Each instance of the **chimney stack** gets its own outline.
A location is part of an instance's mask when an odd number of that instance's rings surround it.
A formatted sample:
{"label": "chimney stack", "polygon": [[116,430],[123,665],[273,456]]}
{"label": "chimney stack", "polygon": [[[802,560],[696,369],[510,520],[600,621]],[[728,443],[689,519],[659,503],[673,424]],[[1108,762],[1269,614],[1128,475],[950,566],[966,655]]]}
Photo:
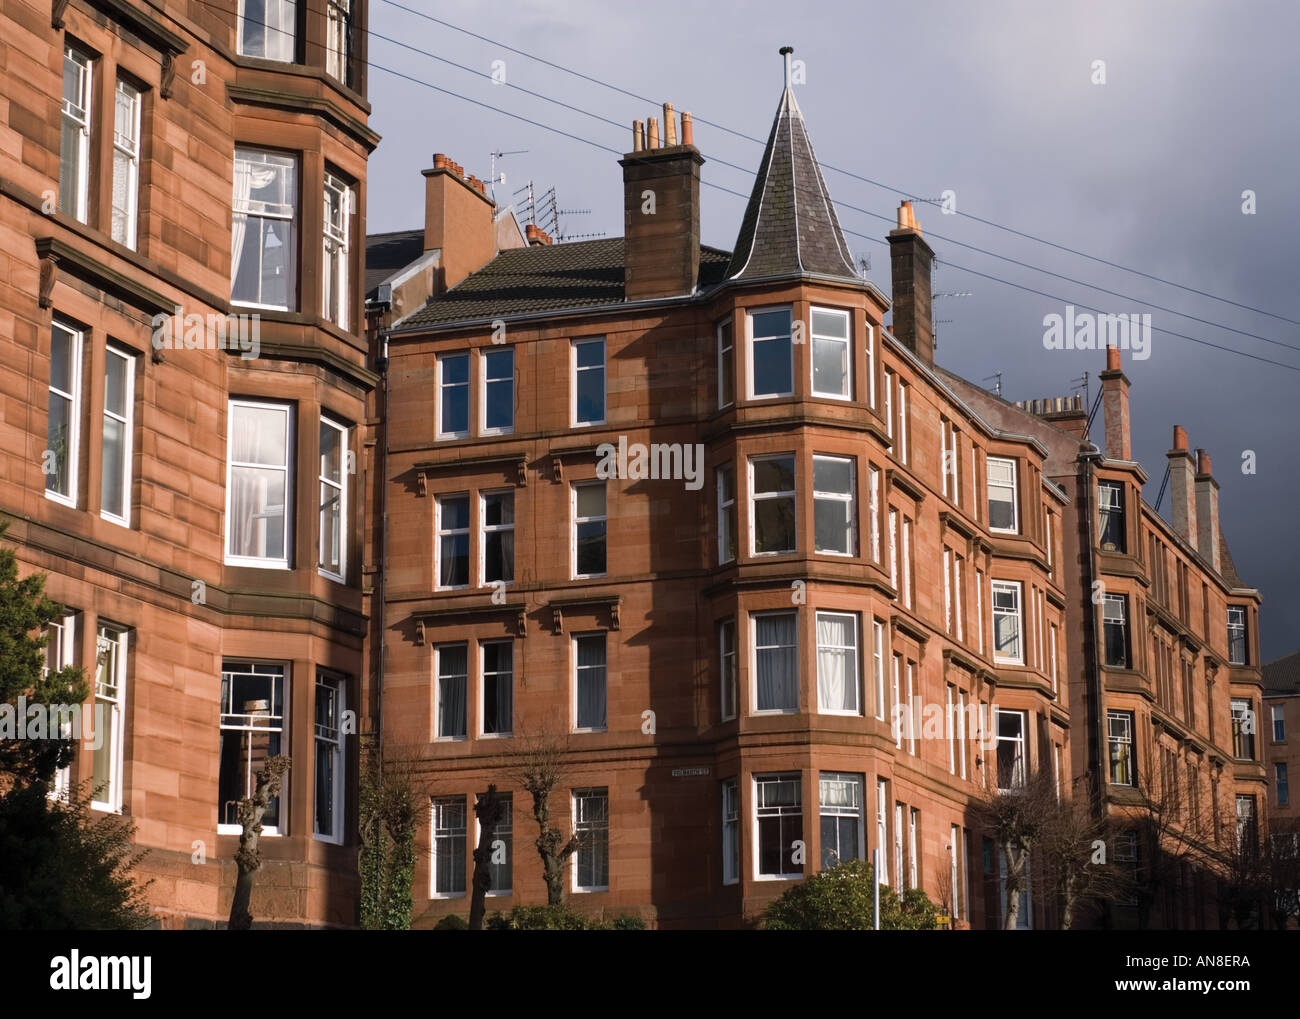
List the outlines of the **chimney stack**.
{"label": "chimney stack", "polygon": [[538,226],[530,223],[526,227],[526,237],[528,242],[528,246],[549,246],[553,244],[552,238]]}
{"label": "chimney stack", "polygon": [[934,342],[932,316],[931,270],[934,253],[923,237],[910,201],[903,201],[898,210],[898,227],[889,233],[891,263],[894,335],[926,364],[934,363]]}
{"label": "chimney stack", "polygon": [[1129,382],[1123,372],[1120,350],[1115,347],[1106,347],[1107,367],[1100,375],[1102,382],[1102,408],[1104,423],[1105,454],[1108,458],[1128,461],[1132,460],[1130,434]]}
{"label": "chimney stack", "polygon": [[1171,514],[1174,530],[1194,547],[1200,550],[1197,501],[1193,486],[1193,465],[1186,432],[1181,426],[1175,425],[1173,431],[1173,448],[1167,453],[1170,475]]}
{"label": "chimney stack", "polygon": [[1219,534],[1218,482],[1213,478],[1210,456],[1202,449],[1197,449],[1197,471],[1195,479],[1195,502],[1197,519],[1200,523],[1196,545],[1203,559],[1212,564],[1216,572],[1221,572],[1221,558]]}
{"label": "chimney stack", "polygon": [[443,153],[435,153],[433,168],[422,171],[426,181],[424,252],[439,250],[439,290],[450,288],[488,263],[497,254],[494,218],[495,203],[487,196],[485,183],[475,177],[465,178],[463,168]]}
{"label": "chimney stack", "polygon": [[680,136],[672,103],[663,104],[666,145],[661,147],[658,117],[648,117],[648,133],[642,146],[640,120],[633,123],[633,150],[619,161],[623,168],[625,201],[625,298],[630,301],[689,295],[697,289],[700,257],[700,167],[705,161],[694,145],[689,112],[683,112]]}

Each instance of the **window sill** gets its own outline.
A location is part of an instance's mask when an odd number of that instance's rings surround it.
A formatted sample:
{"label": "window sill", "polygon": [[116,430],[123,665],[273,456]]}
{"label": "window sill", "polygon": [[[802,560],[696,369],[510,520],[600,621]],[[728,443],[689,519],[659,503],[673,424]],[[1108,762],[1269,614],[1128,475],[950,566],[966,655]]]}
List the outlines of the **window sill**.
{"label": "window sill", "polygon": [[292,568],[286,560],[280,560],[272,561],[243,558],[226,557],[223,565],[234,567],[260,569],[290,571]]}
{"label": "window sill", "polygon": [[132,528],[129,520],[101,511],[100,516],[104,520],[115,525],[120,526],[129,530]]}
{"label": "window sill", "polygon": [[54,493],[47,489],[44,494],[46,499],[53,502],[76,510],[78,507],[74,496],[65,496]]}
{"label": "window sill", "polygon": [[606,886],[578,887],[573,887],[573,894],[586,894],[608,892],[610,887],[607,885]]}

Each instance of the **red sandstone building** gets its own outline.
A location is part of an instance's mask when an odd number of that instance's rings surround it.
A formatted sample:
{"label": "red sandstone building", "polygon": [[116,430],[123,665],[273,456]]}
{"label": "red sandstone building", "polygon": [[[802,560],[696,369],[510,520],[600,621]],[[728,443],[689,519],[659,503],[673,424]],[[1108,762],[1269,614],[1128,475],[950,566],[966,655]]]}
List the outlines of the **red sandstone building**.
{"label": "red sandstone building", "polygon": [[[573,903],[586,910],[639,911],[664,927],[733,926],[826,862],[881,849],[889,883],[924,889],[964,926],[995,926],[1001,913],[996,855],[977,828],[972,804],[986,781],[1011,785],[1044,768],[1065,788],[1073,781],[1065,629],[1068,577],[1062,544],[1069,497],[1043,473],[1049,449],[1031,435],[997,427],[960,399],[932,365],[928,249],[907,205],[893,234],[896,339],[881,324],[891,301],[855,271],[791,89],[784,91],[734,253],[699,245],[699,165],[689,115],[636,125],[634,150],[624,157],[625,238],[504,251],[390,329],[383,731],[386,757],[410,761],[430,799],[415,882],[420,923],[465,910],[475,836],[473,798],[494,782],[512,795],[507,861],[494,869],[494,907],[545,901],[529,801],[506,776],[514,740],[548,733],[568,741],[570,765],[555,811],[583,838],[566,880]],[[1026,901],[1024,925],[1046,924],[1045,905]],[[450,185],[429,175],[431,209]],[[910,702],[914,723],[891,724]],[[950,708],[955,728],[933,728]]]}
{"label": "red sandstone building", "polygon": [[379,140],[366,126],[364,3],[249,0],[221,5],[194,0],[12,0],[0,14],[0,350],[3,361],[0,509],[24,570],[48,573],[48,593],[69,610],[50,642],[51,663],[84,666],[106,723],[102,749],[83,747],[62,783],[85,783],[98,808],[132,818],[160,924],[207,926],[228,916],[237,842],[234,809],[266,755],[288,753],[294,767],[270,815],[252,912],[267,924],[356,924],[356,715],[367,716],[368,581],[363,561],[368,402],[378,377],[367,367],[361,317],[366,159]]}
{"label": "red sandstone building", "polygon": [[[1001,927],[1006,913],[1000,854],[980,829],[978,803],[985,787],[1014,787],[1036,772],[1120,822],[1112,850],[1145,891],[1088,919],[1104,926],[1199,926],[1213,923],[1212,858],[1257,836],[1264,809],[1263,763],[1246,730],[1260,709],[1256,592],[1237,578],[1218,524],[1217,489],[1204,453],[1193,463],[1180,428],[1170,457],[1172,525],[1141,499],[1146,473],[1130,459],[1127,382],[1113,350],[1103,375],[1105,451],[1088,442],[1088,412],[1076,399],[1014,407],[934,365],[930,307],[931,252],[907,202],[891,235],[893,302],[856,273],[791,88],[786,85],[733,253],[699,244],[699,166],[689,114],[634,125],[634,149],[624,157],[625,237],[553,247],[544,236],[487,260],[488,211],[478,210],[477,239],[454,236],[463,281],[384,321],[389,362],[383,734],[386,757],[409,763],[430,803],[415,876],[418,924],[464,909],[477,836],[473,802],[493,782],[513,797],[493,878],[494,907],[545,901],[529,797],[509,777],[515,743],[547,736],[567,745],[568,770],[552,801],[560,826],[581,837],[565,880],[572,903],[587,911],[637,911],[664,927],[737,926],[798,879],[836,860],[879,851],[890,884],[923,889],[961,927]],[[1031,864],[1019,925],[1053,925],[1054,907]],[[430,173],[428,210],[467,195]]]}

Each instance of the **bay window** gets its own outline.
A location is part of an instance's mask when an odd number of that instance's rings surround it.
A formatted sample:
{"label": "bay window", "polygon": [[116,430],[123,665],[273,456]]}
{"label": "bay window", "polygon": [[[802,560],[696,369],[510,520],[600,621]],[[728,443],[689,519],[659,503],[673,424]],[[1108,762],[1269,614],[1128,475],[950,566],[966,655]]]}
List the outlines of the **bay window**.
{"label": "bay window", "polygon": [[755,555],[788,553],[796,550],[796,511],[795,458],[793,454],[781,454],[775,456],[753,457],[749,463],[750,482],[751,554]]}
{"label": "bay window", "polygon": [[249,148],[237,148],[235,152],[232,224],[232,303],[270,309],[290,310],[296,307],[297,295],[298,163],[293,156]]}
{"label": "bay window", "polygon": [[839,714],[860,714],[859,694],[858,619],[856,614],[826,612],[816,612],[817,647],[817,669],[819,709],[822,713]]}
{"label": "bay window", "polygon": [[814,517],[815,552],[851,556],[855,554],[855,517],[856,471],[853,459],[825,456],[813,456]]}
{"label": "bay window", "polygon": [[340,177],[327,171],[324,176],[324,213],[322,285],[323,317],[346,331],[350,325],[350,256],[351,216],[354,202],[352,187]]}
{"label": "bay window", "polygon": [[1019,533],[1017,474],[1015,459],[986,457],[986,484],[988,496],[988,521],[990,530],[1011,533]]}
{"label": "bay window", "polygon": [[750,335],[749,352],[749,395],[751,399],[788,396],[793,395],[793,357],[791,312],[788,308],[751,312],[747,317]]}
{"label": "bay window", "polygon": [[793,773],[755,776],[756,879],[785,879],[802,877],[804,873],[804,862],[795,862],[797,848],[794,843],[803,841],[801,777],[797,771]]}
{"label": "bay window", "polygon": [[231,399],[229,403],[229,434],[227,457],[226,564],[288,569],[291,541],[292,500],[291,457],[293,425],[290,405]]}
{"label": "bay window", "polygon": [[[219,729],[220,741],[218,788],[218,833],[239,835],[242,831],[238,815],[240,801],[254,794],[258,774],[267,761],[283,752],[285,730],[286,670],[283,664],[226,661],[222,667]],[[282,835],[281,796],[272,798],[262,818],[263,834]]]}
{"label": "bay window", "polygon": [[755,688],[754,703],[758,712],[797,712],[799,707],[797,615],[794,611],[752,615]]}
{"label": "bay window", "polygon": [[344,581],[346,568],[348,477],[347,469],[349,428],[326,417],[321,417],[319,431],[320,444],[319,503],[319,545],[318,568],[321,573],[340,582]]}
{"label": "bay window", "polygon": [[317,673],[316,686],[314,741],[315,788],[314,837],[340,845],[344,840],[344,795],[346,776],[343,724],[345,707],[345,681],[339,676],[321,671]]}
{"label": "bay window", "polygon": [[824,870],[845,862],[864,858],[864,824],[863,775],[822,771],[819,777],[821,866]]}
{"label": "bay window", "polygon": [[991,584],[994,630],[994,658],[996,662],[1007,664],[1024,664],[1022,637],[1023,625],[1021,602],[1022,585],[1018,582],[993,580]]}
{"label": "bay window", "polygon": [[238,54],[245,56],[256,57],[283,62],[293,62],[296,58],[296,42],[298,23],[297,0],[240,0],[237,39]]}
{"label": "bay window", "polygon": [[852,398],[852,380],[851,329],[849,312],[831,309],[813,308],[811,312],[811,351],[812,395],[848,400]]}
{"label": "bay window", "polygon": [[1005,790],[1023,787],[1026,779],[1026,713],[1019,711],[999,710],[997,712],[997,771],[998,789]]}

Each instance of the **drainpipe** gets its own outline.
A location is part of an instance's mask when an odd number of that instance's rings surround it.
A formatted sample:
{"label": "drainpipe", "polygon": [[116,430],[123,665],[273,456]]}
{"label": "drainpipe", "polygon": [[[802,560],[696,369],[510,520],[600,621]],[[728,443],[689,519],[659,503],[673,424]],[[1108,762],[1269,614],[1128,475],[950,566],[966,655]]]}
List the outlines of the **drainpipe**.
{"label": "drainpipe", "polygon": [[383,438],[377,472],[377,482],[379,486],[379,507],[380,544],[376,593],[378,605],[379,639],[379,654],[376,673],[376,693],[375,748],[381,763],[383,759],[383,722],[382,705],[386,658],[386,575],[388,527],[386,514],[387,466],[389,455],[389,430],[388,413],[389,391],[389,328],[387,322],[391,306],[384,309],[378,336],[379,354],[375,366],[380,376],[379,406],[377,410]]}
{"label": "drainpipe", "polygon": [[1094,448],[1079,455],[1078,483],[1081,489],[1080,505],[1086,521],[1087,554],[1082,557],[1084,605],[1085,664],[1088,702],[1086,716],[1089,771],[1093,777],[1090,792],[1094,812],[1101,817],[1104,813],[1105,761],[1101,712],[1102,678],[1098,650],[1097,607],[1093,602],[1094,583],[1097,575],[1095,526],[1095,466],[1104,455]]}

